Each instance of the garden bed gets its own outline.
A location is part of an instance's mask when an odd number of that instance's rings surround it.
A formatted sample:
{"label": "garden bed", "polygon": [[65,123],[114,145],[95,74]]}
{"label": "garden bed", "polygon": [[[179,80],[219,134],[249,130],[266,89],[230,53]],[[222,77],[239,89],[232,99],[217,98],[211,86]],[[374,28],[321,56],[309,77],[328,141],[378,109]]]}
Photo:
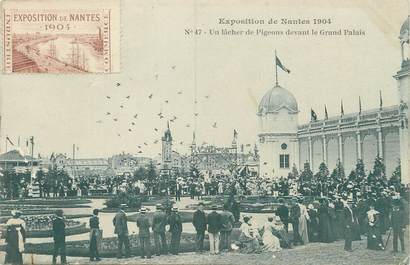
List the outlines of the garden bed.
{"label": "garden bed", "polygon": [[[90,231],[90,229],[86,227],[86,223],[82,223],[80,224],[69,227],[66,227],[65,232],[66,236],[68,236],[86,233]],[[25,235],[29,238],[42,238],[53,237],[53,233],[54,234],[52,230],[34,230],[30,231],[27,231]]]}
{"label": "garden bed", "polygon": [[8,200],[0,200],[0,205],[54,205],[62,207],[68,205],[74,205],[91,203],[91,200],[87,199],[79,198],[74,199],[68,198],[38,198],[36,199],[30,199]]}
{"label": "garden bed", "polygon": [[[76,241],[66,242],[66,256],[89,257],[89,240],[84,240],[80,241]],[[100,256],[103,257],[115,257],[117,253],[117,237],[104,238],[101,243]],[[25,246],[25,252],[30,253],[48,255],[52,255],[54,244],[52,243],[40,243],[36,244],[28,243]],[[181,253],[188,252],[192,252],[196,250],[196,234],[192,233],[182,233],[181,240],[180,251]],[[136,256],[140,255],[141,248],[139,239],[137,235],[130,235],[131,254]],[[234,229],[231,237],[233,241],[237,241],[240,233],[238,229]],[[209,241],[208,236],[206,233],[204,244],[205,249],[209,248]],[[151,235],[151,251],[154,252],[153,239],[153,235]],[[170,234],[167,232],[167,242],[170,242]],[[0,246],[0,250],[4,251],[5,246]]]}
{"label": "garden bed", "polygon": [[[192,222],[193,218],[193,212],[190,212],[180,211],[179,214],[181,216],[181,220],[183,223],[187,223]],[[128,221],[133,222],[134,222],[138,219],[136,218],[141,215],[140,213],[136,213],[128,216]],[[147,212],[146,214],[150,220],[151,224],[154,212]]]}

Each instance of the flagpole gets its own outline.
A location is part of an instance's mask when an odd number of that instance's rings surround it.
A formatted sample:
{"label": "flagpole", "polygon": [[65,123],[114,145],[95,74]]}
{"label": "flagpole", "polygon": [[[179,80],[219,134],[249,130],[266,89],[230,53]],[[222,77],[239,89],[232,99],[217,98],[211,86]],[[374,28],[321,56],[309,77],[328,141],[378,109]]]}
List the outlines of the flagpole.
{"label": "flagpole", "polygon": [[278,86],[278,74],[277,63],[277,59],[276,48],[275,51],[275,86]]}

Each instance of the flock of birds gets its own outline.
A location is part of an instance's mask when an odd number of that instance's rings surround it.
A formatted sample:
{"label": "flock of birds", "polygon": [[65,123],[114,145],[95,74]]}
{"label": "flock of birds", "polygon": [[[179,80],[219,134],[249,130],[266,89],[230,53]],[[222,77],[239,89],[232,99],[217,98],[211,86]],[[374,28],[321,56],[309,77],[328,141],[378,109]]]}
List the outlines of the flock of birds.
{"label": "flock of birds", "polygon": [[[133,133],[136,129],[137,125],[148,125],[146,124],[142,124],[141,117],[148,113],[133,113],[131,120],[127,119],[120,119],[119,111],[135,111],[135,109],[131,110],[127,108],[130,104],[127,103],[134,97],[130,95],[123,96],[120,105],[115,106],[116,102],[113,98],[118,96],[118,92],[114,95],[104,95],[108,105],[112,111],[105,111],[104,117],[95,122],[99,124],[111,122],[114,123],[114,128],[124,127],[126,123],[127,133]],[[162,99],[159,108],[161,109],[156,113],[156,117],[160,120],[163,120],[169,123],[175,123],[181,120],[177,115],[173,114],[169,115],[163,111],[161,105],[167,105],[171,103],[171,101],[177,101],[179,96],[183,94],[184,90],[178,90],[175,97]],[[137,153],[143,153],[143,148],[152,144],[144,141],[142,144],[137,145]],[[156,98],[157,94],[152,92],[146,97],[145,101],[150,101],[154,104],[153,100]],[[152,143],[154,145],[159,143],[162,135],[160,133]],[[200,114],[199,112],[193,111],[192,116],[195,120]],[[163,131],[155,127],[151,129],[155,134]],[[184,123],[185,128],[190,128],[195,127],[190,123]],[[119,137],[123,137],[125,133],[116,131],[116,135]],[[216,121],[211,124],[211,128],[218,128]],[[121,87],[122,83],[116,82],[114,87]],[[204,100],[210,100],[210,95],[204,96]],[[155,80],[158,80],[159,74],[154,75]],[[170,69],[175,70],[177,66],[173,65]],[[198,103],[198,99],[194,99],[194,105]],[[183,145],[184,141],[179,141],[179,145]],[[158,95],[158,98],[162,97]],[[156,122],[152,122],[153,125]]]}

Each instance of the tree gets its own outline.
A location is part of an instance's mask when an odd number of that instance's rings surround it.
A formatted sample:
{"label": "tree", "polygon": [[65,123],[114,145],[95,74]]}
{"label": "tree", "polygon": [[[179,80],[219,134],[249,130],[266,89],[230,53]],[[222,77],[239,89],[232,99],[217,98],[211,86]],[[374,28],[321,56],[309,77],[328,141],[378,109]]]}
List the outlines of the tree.
{"label": "tree", "polygon": [[401,186],[401,164],[399,159],[397,166],[392,174],[391,178],[389,180],[389,185],[393,185],[395,188],[397,192]]}
{"label": "tree", "polygon": [[311,171],[309,162],[305,162],[304,164],[304,168],[300,175],[299,180],[299,192],[304,195],[305,195],[309,194],[311,190],[311,186],[313,178],[313,172]]}
{"label": "tree", "polygon": [[356,164],[355,171],[355,177],[357,182],[359,183],[365,180],[366,178],[365,167],[362,159],[358,159]]}
{"label": "tree", "polygon": [[327,179],[329,175],[329,171],[327,165],[323,162],[322,162],[319,167],[319,171],[315,174],[316,179],[321,182],[326,180]]}
{"label": "tree", "polygon": [[295,164],[293,164],[291,172],[289,172],[288,177],[288,179],[298,179],[299,177],[299,173]]}
{"label": "tree", "polygon": [[148,191],[153,189],[158,183],[158,177],[156,167],[152,160],[148,166],[148,167],[145,180],[145,186],[146,186]]}
{"label": "tree", "polygon": [[40,197],[43,197],[44,195],[44,191],[45,177],[46,175],[44,171],[42,170],[44,169],[40,169],[40,170],[36,172],[36,180],[39,186],[39,189]]}
{"label": "tree", "polygon": [[134,170],[133,179],[135,181],[142,181],[146,179],[147,175],[147,171],[143,166],[139,167],[135,172]]}
{"label": "tree", "polygon": [[300,180],[303,182],[308,182],[312,180],[313,176],[313,172],[311,171],[309,162],[305,162],[304,164],[304,168],[300,175]]}
{"label": "tree", "polygon": [[377,156],[374,163],[373,170],[374,177],[379,178],[385,178],[385,166],[382,159],[378,154]]}
{"label": "tree", "polygon": [[340,181],[345,178],[345,175],[344,168],[339,158],[336,165],[336,167],[333,171],[331,175],[331,178],[334,180]]}

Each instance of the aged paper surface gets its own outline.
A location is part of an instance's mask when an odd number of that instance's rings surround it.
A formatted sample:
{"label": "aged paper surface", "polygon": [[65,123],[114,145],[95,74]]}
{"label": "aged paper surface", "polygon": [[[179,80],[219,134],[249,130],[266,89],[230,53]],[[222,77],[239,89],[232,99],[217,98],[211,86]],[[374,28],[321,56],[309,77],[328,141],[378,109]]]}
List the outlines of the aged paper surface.
{"label": "aged paper surface", "polygon": [[[368,264],[407,264],[409,251],[409,154],[408,103],[410,83],[409,38],[409,0],[274,0],[270,1],[96,0],[2,0],[1,4],[0,147],[0,263],[48,264],[59,263],[82,264],[98,263],[105,264]],[[19,234],[24,225],[25,245]]]}

